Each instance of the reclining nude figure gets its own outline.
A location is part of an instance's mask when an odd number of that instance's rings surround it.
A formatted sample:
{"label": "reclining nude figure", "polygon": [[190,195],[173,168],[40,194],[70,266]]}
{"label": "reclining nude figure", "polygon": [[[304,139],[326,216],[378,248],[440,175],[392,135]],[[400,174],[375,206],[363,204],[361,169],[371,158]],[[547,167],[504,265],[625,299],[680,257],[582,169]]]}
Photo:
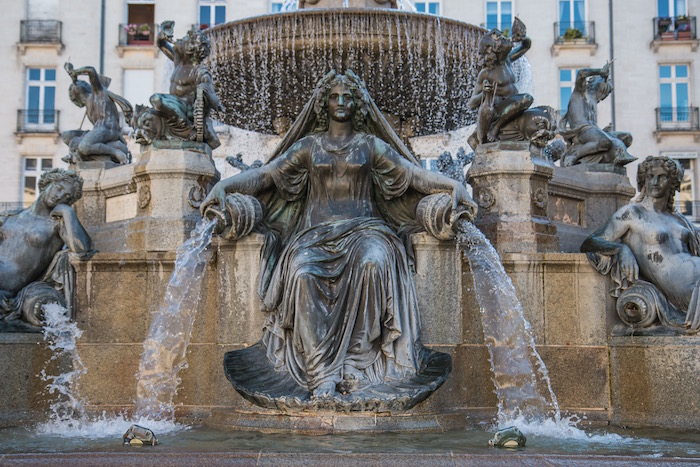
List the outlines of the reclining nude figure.
{"label": "reclining nude figure", "polygon": [[[627,325],[637,328],[647,327],[656,324],[657,319],[666,327],[692,333],[700,331],[700,232],[674,207],[674,193],[679,189],[684,171],[677,162],[667,157],[649,157],[638,168],[637,183],[640,194],[635,201],[617,211],[606,224],[584,241],[580,251],[588,253],[589,260],[598,271],[604,274],[610,274],[615,286],[611,294],[618,299],[618,313]],[[630,300],[626,300],[625,291],[638,288]],[[637,296],[645,296],[646,306],[639,307]]]}
{"label": "reclining nude figure", "polygon": [[[439,354],[423,347],[419,338],[419,313],[411,271],[412,249],[406,247],[411,233],[423,230],[416,221],[416,205],[427,195],[441,195],[448,211],[471,220],[476,208],[464,186],[442,175],[422,169],[384,119],[359,78],[348,70],[344,76],[330,72],[318,84],[315,92],[269,162],[216,184],[201,206],[203,216],[211,208],[223,210],[236,203],[232,196],[253,195],[264,205],[265,215],[257,230],[265,235],[258,292],[265,312],[269,312],[262,341],[255,346],[263,357],[256,359],[250,348],[226,354],[238,371],[228,375],[237,391],[260,405],[274,407],[275,394],[287,401],[339,401],[343,397],[397,398],[417,389],[405,381],[423,370],[428,353]],[[256,387],[254,380],[265,365],[274,368],[264,386]],[[442,379],[413,404],[423,399],[442,383]],[[370,395],[363,395],[363,389],[382,386]],[[402,381],[407,384],[391,389],[391,384]],[[366,405],[349,410],[373,410]],[[251,380],[246,382],[245,372],[251,373]],[[235,213],[230,216],[236,225]]]}

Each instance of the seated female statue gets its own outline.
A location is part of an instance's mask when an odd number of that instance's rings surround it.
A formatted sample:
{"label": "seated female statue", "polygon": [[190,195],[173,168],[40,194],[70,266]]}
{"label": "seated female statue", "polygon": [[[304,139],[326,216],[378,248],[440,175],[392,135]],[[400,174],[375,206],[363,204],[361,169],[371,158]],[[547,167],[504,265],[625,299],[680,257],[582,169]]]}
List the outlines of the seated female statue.
{"label": "seated female statue", "polygon": [[[650,156],[639,165],[637,177],[639,196],[634,202],[618,210],[605,225],[584,241],[580,251],[589,253],[589,259],[598,270],[605,274],[610,273],[616,287],[612,294],[617,297],[623,291],[641,280],[653,284],[671,307],[660,306],[659,318],[664,326],[685,328],[688,332],[697,332],[700,326],[700,232],[674,208],[674,193],[679,189],[684,170],[671,158]],[[685,319],[679,322],[673,317],[678,312]]]}
{"label": "seated female statue", "polygon": [[[423,349],[419,339],[419,316],[406,241],[410,233],[420,230],[415,221],[415,205],[427,194],[446,193],[451,209],[471,217],[476,209],[464,186],[442,175],[422,169],[383,118],[358,77],[348,70],[345,75],[330,74],[320,81],[313,96],[268,163],[217,183],[201,206],[203,214],[210,206],[224,210],[229,192],[251,195],[262,201],[266,211],[261,230],[266,236],[259,289],[264,310],[269,312],[262,342],[270,366],[288,375],[314,399],[331,399],[417,374]],[[261,392],[274,385],[268,380]],[[265,366],[265,362],[255,361],[250,365]]]}
{"label": "seated female statue", "polygon": [[[71,205],[82,196],[82,180],[75,171],[56,168],[42,174],[39,183],[40,192],[33,204],[27,209],[0,214],[0,310],[11,313],[3,318],[9,320],[18,318],[21,313],[22,300],[29,298],[20,292],[35,281],[39,281],[56,265],[55,256],[66,246],[69,251],[88,258],[93,252],[91,239],[79,221]],[[39,325],[36,316],[23,316],[32,324]]]}

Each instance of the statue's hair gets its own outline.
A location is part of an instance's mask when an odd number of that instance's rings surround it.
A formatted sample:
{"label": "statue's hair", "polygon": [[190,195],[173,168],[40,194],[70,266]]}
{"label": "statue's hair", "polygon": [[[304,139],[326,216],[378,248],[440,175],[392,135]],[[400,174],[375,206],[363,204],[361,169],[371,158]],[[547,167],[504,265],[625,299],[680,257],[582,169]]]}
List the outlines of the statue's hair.
{"label": "statue's hair", "polygon": [[200,30],[192,29],[188,31],[187,36],[188,40],[194,44],[193,48],[193,52],[191,52],[191,56],[196,63],[201,63],[209,56],[211,49],[211,42],[207,34]]}
{"label": "statue's hair", "polygon": [[343,84],[351,91],[355,105],[355,111],[352,122],[353,128],[357,131],[363,131],[366,126],[366,119],[369,112],[370,105],[369,96],[364,83],[352,72],[346,70],[346,74],[335,75],[333,78],[321,84],[320,95],[314,104],[314,111],[316,115],[317,124],[314,131],[326,131],[329,125],[328,108],[328,103],[331,89],[337,85]]}
{"label": "statue's hair", "polygon": [[679,190],[684,174],[684,170],[677,161],[666,156],[648,156],[644,161],[639,164],[637,174],[637,188],[640,193],[635,200],[637,203],[642,201],[647,197],[646,186],[646,177],[649,170],[654,167],[663,167],[667,172],[669,176],[671,185],[671,193],[667,203],[666,210],[670,212],[675,212],[675,192]]}
{"label": "statue's hair", "polygon": [[82,197],[83,180],[76,171],[59,168],[55,168],[42,173],[38,185],[40,192],[43,192],[50,184],[61,181],[67,181],[73,184],[73,197],[68,202],[68,204],[72,204]]}
{"label": "statue's hair", "polygon": [[69,88],[69,97],[71,101],[78,106],[82,106],[86,103],[81,100],[77,100],[82,91],[89,95],[92,91],[92,87],[85,81],[79,80],[72,83]]}
{"label": "statue's hair", "polygon": [[503,47],[504,43],[507,39],[501,31],[495,28],[485,34],[480,40],[478,46],[478,53],[481,66],[484,66],[490,63],[494,63],[498,62],[498,57]]}

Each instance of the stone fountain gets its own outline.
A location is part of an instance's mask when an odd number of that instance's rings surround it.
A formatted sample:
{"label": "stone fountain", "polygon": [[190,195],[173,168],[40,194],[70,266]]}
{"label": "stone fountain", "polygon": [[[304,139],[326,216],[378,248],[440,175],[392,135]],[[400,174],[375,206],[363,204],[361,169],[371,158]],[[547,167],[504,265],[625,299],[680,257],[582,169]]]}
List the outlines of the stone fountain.
{"label": "stone fountain", "polygon": [[[158,108],[137,110],[145,143],[132,164],[116,166],[87,161],[75,164],[85,182],[75,209],[99,254],[70,261],[75,272],[73,311],[78,326],[85,331],[77,346],[87,370],[80,383],[88,412],[132,411],[136,398],[135,377],[154,311],[160,309],[177,250],[200,219],[199,207],[218,179],[206,135],[206,114],[234,126],[265,133],[287,134],[312,94],[316,81],[332,69],[353,69],[365,82],[382,116],[398,137],[391,143],[410,150],[411,138],[461,128],[474,122],[479,112],[468,105],[476,83],[478,42],[486,31],[459,22],[387,8],[322,8],[324,3],[306,1],[302,10],[230,23],[211,29],[211,80],[222,105],[200,104],[191,141],[178,141],[160,126],[165,115]],[[612,279],[598,274],[578,250],[582,242],[635,193],[619,169],[599,166],[555,167],[542,147],[517,139],[479,144],[469,175],[480,212],[474,221],[494,244],[513,283],[563,412],[585,413],[592,422],[626,425],[698,428],[698,336],[633,336],[615,334],[615,302],[608,294]],[[174,401],[176,418],[226,429],[323,433],[355,431],[439,431],[465,427],[494,417],[497,404],[479,307],[468,262],[452,242],[440,241],[425,233],[413,234],[416,302],[421,312],[420,341],[452,360],[451,373],[429,398],[400,412],[391,407],[377,411],[289,410],[289,405],[258,407],[232,389],[221,363],[228,351],[250,348],[263,337],[265,319],[256,288],[266,236],[255,232],[234,242],[218,237],[213,240],[212,258],[204,270],[189,347],[182,349],[187,361]],[[2,334],[0,372],[7,385],[2,397],[2,424],[11,425],[41,418],[49,403],[34,376],[48,356],[33,334]],[[391,7],[369,0],[357,6]]]}

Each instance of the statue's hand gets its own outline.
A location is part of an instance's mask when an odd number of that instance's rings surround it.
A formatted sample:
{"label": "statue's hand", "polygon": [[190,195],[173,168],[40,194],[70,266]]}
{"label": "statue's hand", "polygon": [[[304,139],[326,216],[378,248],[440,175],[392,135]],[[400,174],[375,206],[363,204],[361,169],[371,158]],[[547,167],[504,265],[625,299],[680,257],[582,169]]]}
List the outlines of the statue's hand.
{"label": "statue's hand", "polygon": [[456,182],[452,192],[452,208],[453,216],[459,215],[465,211],[467,211],[469,215],[469,220],[473,219],[477,209],[477,206],[471,198],[463,185]]}
{"label": "statue's hand", "polygon": [[628,281],[633,282],[637,280],[639,276],[639,268],[635,257],[630,248],[623,244],[618,254],[618,265],[623,277],[628,279]]}
{"label": "statue's hand", "polygon": [[225,209],[225,205],[226,193],[221,183],[217,183],[212,189],[200,206],[200,213],[203,218],[206,210],[209,206],[213,206],[217,209],[223,212]]}

